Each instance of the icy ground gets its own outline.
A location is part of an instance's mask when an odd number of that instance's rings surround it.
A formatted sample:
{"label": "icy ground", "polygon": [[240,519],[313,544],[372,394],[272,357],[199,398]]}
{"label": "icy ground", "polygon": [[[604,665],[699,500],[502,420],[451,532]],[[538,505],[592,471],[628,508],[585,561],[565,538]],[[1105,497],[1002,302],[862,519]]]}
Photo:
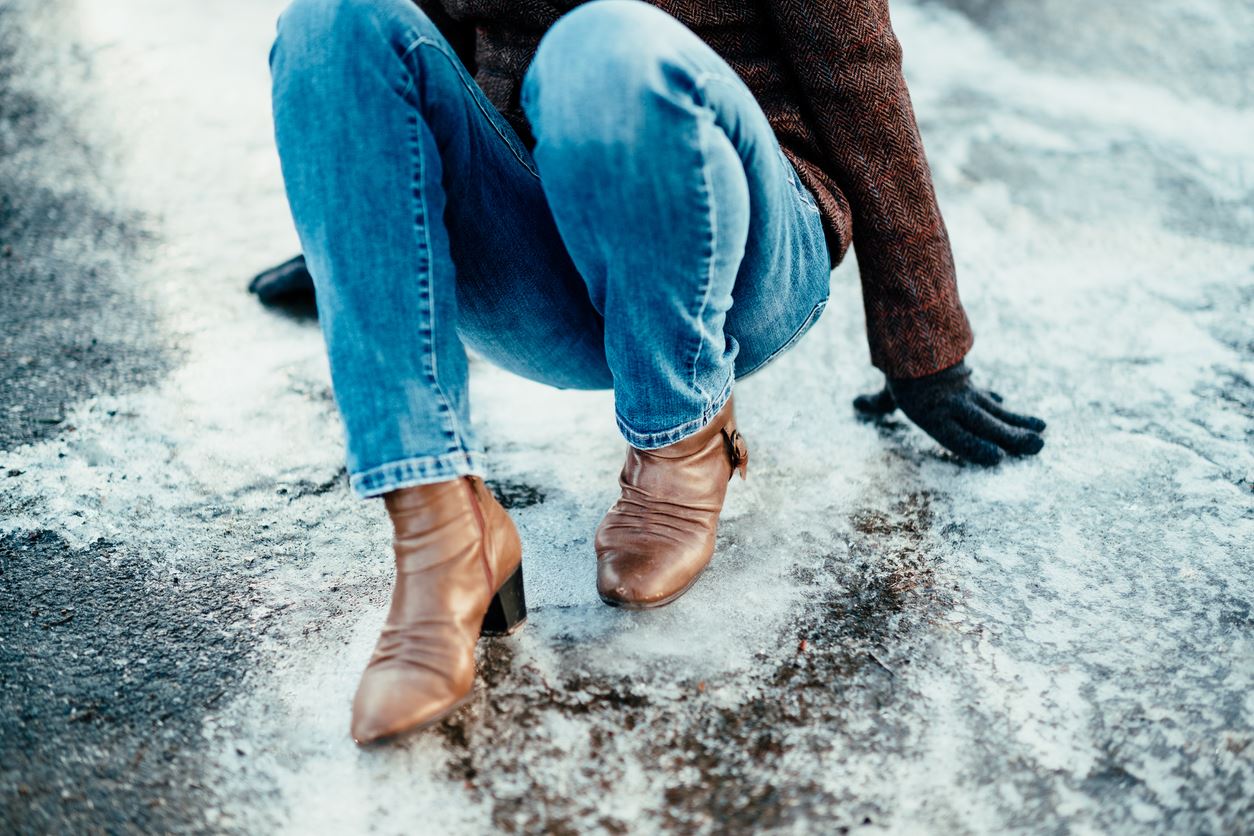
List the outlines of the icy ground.
{"label": "icy ground", "polygon": [[977,0],[896,3],[893,12],[978,340],[971,360],[982,381],[1051,422],[1043,455],[990,470],[958,466],[911,426],[859,424],[849,400],[879,382],[867,359],[854,264],[841,266],[826,317],[797,349],[737,391],[742,426],[754,447],[749,481],[734,484],[714,566],[687,597],[658,613],[626,614],[597,603],[590,534],[613,495],[621,452],[607,395],[553,392],[476,363],[473,400],[498,489],[509,499],[524,539],[532,621],[518,637],[483,642],[475,701],[437,730],[363,752],[347,738],[348,702],[381,620],[391,577],[382,511],[348,496],[320,338],[313,323],[264,311],[242,291],[248,275],[295,252],[270,136],[265,56],[280,1],[0,0],[0,450],[0,830],[151,830],[268,832],[678,831],[1251,833],[1254,810],[1254,8],[1242,0],[995,3]]}

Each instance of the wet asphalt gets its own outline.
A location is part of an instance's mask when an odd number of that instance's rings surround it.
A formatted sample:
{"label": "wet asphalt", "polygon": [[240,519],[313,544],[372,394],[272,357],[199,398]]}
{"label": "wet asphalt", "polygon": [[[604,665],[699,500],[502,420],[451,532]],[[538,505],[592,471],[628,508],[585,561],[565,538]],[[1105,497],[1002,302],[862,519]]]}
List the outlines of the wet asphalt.
{"label": "wet asphalt", "polygon": [[[0,405],[0,450],[65,433],[66,406],[92,395],[133,389],[154,381],[169,364],[170,350],[151,311],[117,281],[142,255],[147,238],[144,220],[115,205],[104,206],[88,177],[101,150],[69,126],[62,110],[66,102],[41,82],[53,76],[66,88],[73,83],[72,73],[87,73],[86,59],[77,67],[40,66],[41,51],[29,38],[23,16],[31,13],[26,4],[0,3],[0,295]],[[98,315],[103,309],[129,312],[123,327]]]}
{"label": "wet asphalt", "polygon": [[[97,541],[78,551],[55,532],[37,528],[0,536],[0,833],[170,832],[199,827],[206,789],[199,778],[202,717],[240,678],[256,635],[233,627],[250,605],[248,594],[205,575],[156,573],[135,543]],[[5,465],[5,451],[76,433],[67,410],[90,397],[134,391],[157,381],[179,355],[149,304],[128,289],[125,280],[152,244],[149,219],[101,198],[106,186],[95,177],[104,151],[71,125],[75,80],[91,71],[86,57],[53,65],[51,51],[29,34],[40,13],[37,4],[4,1],[0,13],[0,478],[18,478],[22,471]],[[0,516],[25,513],[39,518],[41,508],[25,504],[0,508]]]}

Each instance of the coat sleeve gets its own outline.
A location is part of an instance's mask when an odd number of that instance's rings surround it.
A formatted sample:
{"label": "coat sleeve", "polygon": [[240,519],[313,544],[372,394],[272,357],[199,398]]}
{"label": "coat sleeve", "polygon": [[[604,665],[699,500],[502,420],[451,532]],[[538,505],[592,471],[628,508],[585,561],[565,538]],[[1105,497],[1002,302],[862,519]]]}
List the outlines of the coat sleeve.
{"label": "coat sleeve", "polygon": [[455,20],[451,17],[438,0],[413,0],[416,4],[428,17],[449,43],[472,77],[477,71],[475,56],[476,30],[472,23]]}
{"label": "coat sleeve", "polygon": [[946,368],[963,359],[974,339],[958,295],[953,258],[903,74],[900,45],[890,25],[887,0],[763,0],[797,85],[803,108],[818,137],[827,173],[838,183],[850,205],[854,246],[860,273],[872,363],[891,377],[918,377]]}

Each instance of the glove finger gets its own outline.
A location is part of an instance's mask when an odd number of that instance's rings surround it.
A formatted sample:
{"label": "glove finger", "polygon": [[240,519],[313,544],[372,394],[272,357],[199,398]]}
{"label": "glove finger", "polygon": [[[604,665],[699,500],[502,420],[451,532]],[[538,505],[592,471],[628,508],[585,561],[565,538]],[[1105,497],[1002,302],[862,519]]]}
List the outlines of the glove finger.
{"label": "glove finger", "polygon": [[1034,455],[1042,449],[1044,442],[1041,436],[1029,430],[1006,423],[973,404],[958,413],[957,418],[960,424],[976,436],[992,442],[1013,455]]}
{"label": "glove finger", "polygon": [[943,421],[928,431],[937,441],[962,458],[971,462],[985,466],[996,465],[1003,457],[1002,451],[995,445],[969,432],[955,420],[951,418]]}
{"label": "glove finger", "polygon": [[989,398],[999,404],[1003,402],[1004,398],[998,393],[992,390],[986,390],[985,393]]}
{"label": "glove finger", "polygon": [[896,403],[890,391],[886,387],[877,393],[861,395],[854,399],[853,404],[856,410],[865,415],[886,415],[896,410]]}
{"label": "glove finger", "polygon": [[1000,399],[995,401],[992,396],[996,393],[989,392],[986,397],[982,394],[977,396],[977,403],[987,412],[1004,423],[1038,433],[1046,429],[1046,422],[1036,417],[1023,415],[1012,412],[999,405]]}

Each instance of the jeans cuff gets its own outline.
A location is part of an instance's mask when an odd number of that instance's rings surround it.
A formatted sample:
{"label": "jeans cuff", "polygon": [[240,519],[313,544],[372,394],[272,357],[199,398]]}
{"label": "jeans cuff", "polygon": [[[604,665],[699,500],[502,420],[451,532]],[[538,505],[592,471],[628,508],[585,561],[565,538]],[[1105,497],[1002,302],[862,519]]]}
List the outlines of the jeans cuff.
{"label": "jeans cuff", "polygon": [[719,395],[712,400],[703,410],[701,416],[665,430],[646,432],[639,431],[631,427],[620,413],[616,413],[616,422],[621,434],[631,446],[641,450],[653,450],[679,442],[706,427],[726,404],[732,393],[733,380],[730,375]]}
{"label": "jeans cuff", "polygon": [[375,497],[397,489],[446,481],[468,475],[484,476],[484,471],[481,464],[481,454],[468,451],[459,451],[454,453],[405,459],[391,462],[364,471],[351,474],[350,485],[355,494],[361,498]]}

